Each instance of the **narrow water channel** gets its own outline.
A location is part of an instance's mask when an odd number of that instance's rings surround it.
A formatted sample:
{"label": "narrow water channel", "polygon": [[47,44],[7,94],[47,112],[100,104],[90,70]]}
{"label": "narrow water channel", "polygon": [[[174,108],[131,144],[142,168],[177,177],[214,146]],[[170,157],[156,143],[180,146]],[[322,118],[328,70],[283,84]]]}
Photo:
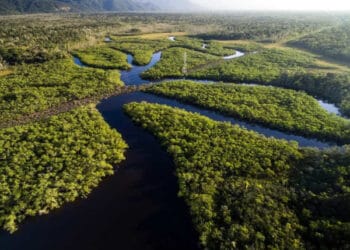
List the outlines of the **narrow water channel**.
{"label": "narrow water channel", "polygon": [[124,83],[126,85],[137,85],[149,83],[150,81],[142,79],[141,77],[141,73],[149,69],[159,62],[161,58],[162,52],[158,52],[154,54],[153,55],[149,64],[145,66],[142,66],[132,65],[133,60],[133,56],[129,54],[127,55],[127,59],[129,64],[133,66],[132,67],[131,69],[127,71],[121,71],[121,79]]}

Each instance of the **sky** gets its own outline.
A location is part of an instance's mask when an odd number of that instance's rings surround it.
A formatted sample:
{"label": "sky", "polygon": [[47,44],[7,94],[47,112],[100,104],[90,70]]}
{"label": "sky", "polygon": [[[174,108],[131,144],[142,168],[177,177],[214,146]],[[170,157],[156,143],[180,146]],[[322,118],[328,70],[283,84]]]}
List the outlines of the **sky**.
{"label": "sky", "polygon": [[309,10],[338,11],[345,11],[350,10],[350,0],[190,0],[195,3],[214,10],[278,10]]}

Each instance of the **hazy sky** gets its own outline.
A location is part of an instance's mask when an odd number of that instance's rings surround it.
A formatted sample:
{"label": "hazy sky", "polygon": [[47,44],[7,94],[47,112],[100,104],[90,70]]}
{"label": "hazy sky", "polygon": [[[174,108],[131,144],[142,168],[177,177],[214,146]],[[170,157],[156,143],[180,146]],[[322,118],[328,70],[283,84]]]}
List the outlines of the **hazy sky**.
{"label": "hazy sky", "polygon": [[350,0],[191,0],[191,1],[206,7],[209,7],[213,9],[230,10],[228,9],[237,10],[257,9],[260,10],[326,10],[350,10]]}

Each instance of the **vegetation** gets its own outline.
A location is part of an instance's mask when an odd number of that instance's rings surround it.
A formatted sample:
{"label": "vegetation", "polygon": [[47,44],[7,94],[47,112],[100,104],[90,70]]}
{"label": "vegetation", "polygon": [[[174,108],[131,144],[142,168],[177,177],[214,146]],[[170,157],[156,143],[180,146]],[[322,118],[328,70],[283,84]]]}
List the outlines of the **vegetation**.
{"label": "vegetation", "polygon": [[299,47],[307,49],[326,56],[345,61],[350,62],[350,28],[348,24],[346,24],[341,26],[325,29],[319,32],[307,35],[299,39],[291,41],[289,44]]}
{"label": "vegetation", "polygon": [[[262,42],[276,42],[282,40],[286,40],[290,38],[304,34],[310,33],[324,27],[328,27],[338,23],[336,19],[329,18],[329,16],[323,16],[310,14],[307,17],[302,14],[295,14],[287,15],[276,13],[263,16],[264,15],[257,16],[253,13],[249,14],[245,12],[245,15],[238,16],[233,16],[229,14],[213,17],[210,23],[214,24],[221,23],[215,30],[198,34],[195,36],[203,39],[232,40],[238,40],[243,39],[254,40]],[[203,22],[209,22],[210,18]]]}
{"label": "vegetation", "polygon": [[107,34],[134,33],[131,31],[137,27],[140,32],[163,32],[171,30],[177,31],[181,24],[177,25],[173,24],[171,18],[166,15],[142,14],[134,15],[117,13],[119,14],[64,14],[56,15],[52,14],[40,15],[6,16],[0,16],[0,55],[6,62],[12,65],[26,63],[38,63],[56,59],[67,58],[71,56],[69,52],[73,50],[94,46],[101,43]]}
{"label": "vegetation", "polygon": [[208,54],[187,49],[181,48],[171,48],[164,51],[163,52],[161,61],[152,68],[143,73],[142,77],[149,79],[160,79],[170,77],[178,78],[186,75],[186,72],[192,68],[197,67],[212,61],[213,62],[221,59],[219,57]]}
{"label": "vegetation", "polygon": [[234,60],[228,60],[223,63],[209,69],[199,70],[189,75],[190,77],[205,78],[216,80],[245,82],[262,83],[268,83],[276,79],[284,72],[305,72],[306,69],[315,69],[319,68],[314,59],[306,54],[290,50],[268,49],[270,50],[263,50],[258,53],[253,54],[249,54],[244,57],[238,58]]}
{"label": "vegetation", "polygon": [[[261,14],[251,13],[210,14],[140,13],[102,13],[98,14],[79,14],[0,16],[0,119],[3,124],[15,124],[18,119],[26,122],[49,116],[48,120],[0,130],[0,227],[13,232],[26,217],[45,213],[79,197],[85,197],[104,177],[113,173],[112,165],[118,164],[124,157],[125,144],[118,133],[110,129],[93,107],[71,108],[85,104],[84,100],[110,93],[122,85],[119,71],[106,69],[128,69],[125,52],[134,54],[134,64],[147,65],[155,51],[163,50],[161,61],[142,75],[150,79],[179,78],[184,77],[234,82],[257,83],[304,91],[311,95],[337,104],[345,115],[350,115],[350,76],[346,67],[334,68],[314,55],[295,49],[279,48],[292,38],[294,45],[338,59],[347,60],[347,38],[349,17],[345,15],[278,13]],[[138,123],[156,135],[175,159],[181,195],[189,206],[203,246],[209,249],[350,249],[350,225],[349,208],[350,146],[322,151],[297,147],[296,143],[268,138],[227,123],[219,123],[198,115],[155,104],[132,104],[125,106],[126,112]],[[299,92],[269,87],[250,87],[219,84],[202,85],[183,81],[152,86],[148,91],[178,99],[271,127],[348,143],[350,127],[347,120],[327,114],[312,97]],[[55,0],[23,5],[24,1],[16,1],[19,9],[10,7],[11,11],[36,11],[35,8],[76,8],[72,1],[65,1],[65,5],[51,5]],[[246,56],[232,60],[222,60],[223,56],[233,54],[235,49],[248,52]],[[76,54],[84,63],[93,67],[77,67],[73,62],[71,54]],[[70,112],[53,117],[49,111],[62,106]],[[78,3],[90,9],[86,4],[98,1],[89,0]],[[104,37],[111,37],[113,41],[103,44]],[[0,3],[0,12],[4,10],[6,2]],[[176,36],[175,42],[166,38]]]}
{"label": "vegetation", "polygon": [[[334,149],[325,152],[308,149],[299,149],[297,144],[271,138],[267,138],[228,123],[214,122],[206,117],[161,105],[144,103],[130,103],[125,106],[125,111],[137,123],[157,136],[173,157],[177,167],[176,171],[180,187],[179,195],[184,198],[190,208],[194,223],[200,235],[200,241],[204,248],[213,249],[304,249],[331,248],[335,246],[345,249],[350,246],[349,237],[349,217],[347,213],[349,201],[349,187],[348,176],[350,172],[349,158],[350,148]],[[318,209],[322,203],[322,210]],[[337,206],[341,202],[342,206]]]}
{"label": "vegetation", "polygon": [[[228,81],[250,82],[261,83],[268,83],[278,78],[283,72],[304,72],[309,69],[310,70],[321,69],[322,67],[317,64],[315,59],[306,53],[298,52],[294,50],[265,49],[257,53],[252,53],[240,58],[232,60],[221,60],[221,63],[216,63],[211,66],[211,62],[222,59],[219,57],[209,57],[205,58],[203,54],[194,51],[174,49],[164,50],[164,55],[161,61],[156,66],[145,73],[144,76],[148,78],[157,79],[167,77],[183,76],[180,71],[184,64],[183,55],[186,51],[188,60],[189,77],[205,79]],[[191,64],[190,61],[195,55],[199,60]],[[194,67],[199,65],[210,65],[210,67]],[[197,70],[192,70],[194,68]]]}
{"label": "vegetation", "polygon": [[339,141],[345,143],[350,143],[350,121],[329,113],[321,107],[317,101],[313,98],[304,93],[278,88],[259,86],[239,86],[232,84],[201,84],[189,81],[176,81],[172,82],[164,82],[147,88],[145,91],[178,99],[186,102],[222,112],[222,113],[275,128],[310,136],[315,136],[322,139],[327,139]]}
{"label": "vegetation", "polygon": [[[146,13],[122,14],[104,13],[102,14],[72,14],[48,15],[0,16],[0,54],[4,59],[12,64],[25,62],[30,63],[50,60],[69,56],[68,52],[73,49],[95,45],[107,34],[111,35],[122,34],[139,34],[159,32],[186,32],[198,38],[197,33],[204,33],[203,38],[208,41],[221,38],[228,39],[240,39],[253,38],[259,40],[278,40],[317,30],[321,27],[328,27],[338,23],[339,17],[328,15],[317,15],[273,14],[269,16],[258,16],[247,13],[244,18],[240,13],[225,15],[199,14],[162,14]],[[197,44],[196,48],[201,48],[202,44]],[[20,4],[24,1],[16,1]]]}
{"label": "vegetation", "polygon": [[225,48],[229,48],[232,49],[237,50],[248,53],[256,53],[263,49],[263,45],[259,44],[261,43],[257,43],[250,41],[239,41],[229,40],[227,41],[219,41]]}
{"label": "vegetation", "polygon": [[[137,35],[135,36],[113,36],[113,43],[111,43],[110,47],[132,54],[134,57],[133,63],[137,65],[147,65],[150,61],[153,53],[158,51],[162,51],[171,47],[184,48],[213,55],[220,56],[224,56],[233,54],[234,50],[226,48],[219,43],[215,41],[204,41],[199,39],[191,38],[184,36],[176,36],[175,41],[171,41],[167,38],[159,39],[150,39],[142,38],[142,36]],[[206,44],[205,48],[203,48],[203,44]]]}
{"label": "vegetation", "polygon": [[113,91],[117,86],[121,86],[120,75],[118,71],[107,71],[89,68],[74,66],[72,59],[56,60],[40,64],[24,65],[17,67],[13,73],[9,75],[0,78],[0,108],[1,112],[0,117],[2,121],[10,120],[23,115],[45,110],[58,104],[64,102],[75,100],[94,95],[106,93]]}
{"label": "vegetation", "polygon": [[308,149],[304,150],[304,157],[302,161],[295,169],[291,183],[292,187],[294,187],[299,198],[293,204],[301,221],[305,226],[303,233],[307,243],[305,244],[307,249],[348,249],[350,246],[349,238],[350,228],[350,217],[346,212],[349,208],[349,190],[350,184],[349,180],[350,168],[350,148],[348,145],[342,148],[335,148],[322,151]]}
{"label": "vegetation", "polygon": [[310,94],[321,98],[329,101],[336,104],[340,107],[342,113],[350,118],[350,74],[341,74],[329,73],[325,74],[319,73],[299,73],[291,74],[285,73],[280,76],[280,78],[270,83],[273,85],[305,91]]}
{"label": "vegetation", "polygon": [[71,112],[52,117],[48,120],[36,123],[0,130],[0,153],[1,157],[0,166],[0,226],[13,233],[17,228],[18,224],[27,217],[47,213],[51,210],[60,207],[65,203],[74,201],[77,197],[86,197],[91,191],[105,177],[113,174],[113,166],[124,160],[124,153],[126,146],[119,133],[109,127],[95,108],[90,106],[76,109]]}
{"label": "vegetation", "polygon": [[91,67],[106,69],[119,69],[126,70],[131,68],[127,61],[127,56],[123,53],[119,51],[104,47],[93,47],[95,48],[90,48],[83,50],[75,51],[73,54],[81,60],[85,64]]}
{"label": "vegetation", "polygon": [[[350,116],[350,75],[346,72],[326,73],[330,70],[325,66],[319,64],[316,59],[308,54],[291,49],[263,49],[256,53],[252,53],[240,58],[225,61],[211,60],[203,60],[195,66],[188,66],[187,76],[190,78],[204,79],[229,82],[254,83],[278,86],[298,90],[302,90],[313,96],[321,98],[338,105],[344,115]],[[181,53],[164,54],[160,62],[153,68],[145,72],[143,76],[152,79],[157,79],[171,77],[182,77],[181,70],[184,64]]]}
{"label": "vegetation", "polygon": [[152,55],[156,52],[164,49],[170,46],[170,41],[166,40],[155,40],[145,39],[133,37],[126,38],[120,37],[113,37],[113,42],[110,46],[115,49],[116,49],[132,54],[134,58],[133,63],[137,65],[146,65],[150,62]]}
{"label": "vegetation", "polygon": [[[218,56],[225,56],[234,54],[234,50],[225,48],[223,45],[213,40],[205,41],[198,39],[187,37],[181,36],[183,37],[176,37],[175,43],[172,44],[179,47],[181,47],[186,48],[197,51],[207,53]],[[203,48],[203,44],[206,44],[205,48]]]}
{"label": "vegetation", "polygon": [[[69,56],[68,51],[71,46],[76,46],[76,44],[94,43],[94,39],[91,33],[91,26],[85,27],[87,20],[80,22],[74,22],[75,17],[37,16],[25,16],[27,17],[16,18],[6,17],[0,18],[0,25],[2,28],[0,31],[0,56],[10,64],[35,63],[56,59],[64,58]],[[101,26],[96,26],[94,31],[98,33],[98,29],[105,29],[104,26],[107,23],[101,23]],[[120,24],[110,24],[112,27]]]}

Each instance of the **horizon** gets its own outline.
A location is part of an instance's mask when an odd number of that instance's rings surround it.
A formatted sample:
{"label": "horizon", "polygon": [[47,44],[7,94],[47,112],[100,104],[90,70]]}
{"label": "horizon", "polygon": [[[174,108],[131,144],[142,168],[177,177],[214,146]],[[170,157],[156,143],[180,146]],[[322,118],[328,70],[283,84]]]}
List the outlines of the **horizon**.
{"label": "horizon", "polygon": [[247,0],[244,2],[236,0],[217,0],[214,2],[211,0],[190,0],[191,2],[200,6],[207,9],[211,9],[213,11],[311,11],[315,12],[320,11],[325,12],[334,11],[339,12],[350,11],[350,2],[345,2],[342,0],[333,0],[332,2],[324,0],[323,1],[317,0],[311,0],[307,1],[299,0],[288,0],[284,1],[272,0],[265,1],[253,0]]}

